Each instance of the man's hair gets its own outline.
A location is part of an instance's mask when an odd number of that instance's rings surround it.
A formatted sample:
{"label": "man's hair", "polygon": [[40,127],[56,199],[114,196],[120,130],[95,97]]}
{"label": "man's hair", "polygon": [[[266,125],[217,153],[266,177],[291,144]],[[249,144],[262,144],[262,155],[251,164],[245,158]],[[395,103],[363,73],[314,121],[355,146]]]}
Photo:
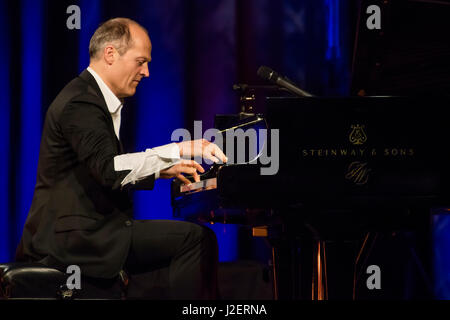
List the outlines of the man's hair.
{"label": "man's hair", "polygon": [[102,51],[107,44],[112,44],[116,49],[122,56],[133,44],[133,40],[129,28],[130,24],[134,24],[142,28],[147,33],[146,29],[139,24],[135,21],[127,18],[113,18],[101,24],[94,33],[90,40],[89,47],[89,55],[92,60],[97,58],[99,52]]}

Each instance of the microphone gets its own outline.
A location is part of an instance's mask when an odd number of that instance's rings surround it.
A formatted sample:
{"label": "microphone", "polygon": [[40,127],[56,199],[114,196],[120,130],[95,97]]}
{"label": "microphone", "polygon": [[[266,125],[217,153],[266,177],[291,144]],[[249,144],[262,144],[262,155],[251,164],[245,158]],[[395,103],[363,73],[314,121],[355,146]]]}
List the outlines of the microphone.
{"label": "microphone", "polygon": [[286,78],[280,75],[270,68],[266,66],[261,66],[257,71],[257,75],[262,78],[276,84],[281,87],[286,89],[292,93],[302,97],[312,97],[313,95],[301,89],[295,84]]}

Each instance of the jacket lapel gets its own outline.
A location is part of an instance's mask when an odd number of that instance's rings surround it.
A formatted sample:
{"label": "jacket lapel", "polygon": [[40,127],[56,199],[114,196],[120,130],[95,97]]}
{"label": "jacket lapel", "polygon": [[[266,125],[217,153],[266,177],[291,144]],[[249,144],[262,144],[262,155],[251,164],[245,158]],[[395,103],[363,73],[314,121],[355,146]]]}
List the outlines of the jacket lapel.
{"label": "jacket lapel", "polygon": [[114,135],[118,152],[120,154],[124,153],[123,145],[122,144],[119,140],[115,134],[114,127],[114,126],[111,115],[109,111],[102,93],[95,79],[90,72],[86,69],[78,76],[85,81],[93,88],[95,93],[100,97],[103,103],[102,102],[102,107],[104,111],[109,117],[106,117],[110,120],[108,122],[111,133]]}

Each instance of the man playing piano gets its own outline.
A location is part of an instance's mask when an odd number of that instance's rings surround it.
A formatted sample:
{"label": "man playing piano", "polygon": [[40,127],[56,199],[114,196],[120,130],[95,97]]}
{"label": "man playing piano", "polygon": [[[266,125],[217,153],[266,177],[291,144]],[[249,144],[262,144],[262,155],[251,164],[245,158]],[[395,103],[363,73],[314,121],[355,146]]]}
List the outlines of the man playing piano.
{"label": "man playing piano", "polygon": [[132,204],[127,191],[135,188],[152,189],[156,178],[176,178],[189,184],[184,174],[191,175],[197,182],[203,169],[197,162],[180,158],[198,156],[215,161],[226,161],[225,155],[216,145],[204,140],[174,143],[136,153],[124,154],[119,140],[120,116],[124,98],[134,95],[139,82],[149,75],[148,65],[151,60],[151,43],[146,30],[136,22],[121,17],[105,21],[95,32],[89,44],[90,66],[63,89],[48,109],[42,136],[36,185],[32,203],[16,256],[18,261],[37,261],[64,271],[68,265],[79,265],[82,275],[95,278],[115,278],[122,269],[132,278],[135,273],[165,269],[170,296],[174,299],[215,299],[217,290],[217,243],[214,233],[208,228],[187,222],[157,220],[137,221],[132,219]]}

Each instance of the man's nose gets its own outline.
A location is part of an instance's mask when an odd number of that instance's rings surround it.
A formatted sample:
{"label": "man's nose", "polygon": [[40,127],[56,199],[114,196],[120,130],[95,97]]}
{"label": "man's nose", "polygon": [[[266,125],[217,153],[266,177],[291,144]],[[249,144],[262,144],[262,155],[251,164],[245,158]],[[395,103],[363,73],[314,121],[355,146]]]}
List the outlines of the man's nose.
{"label": "man's nose", "polygon": [[141,75],[144,77],[149,77],[149,73],[148,64],[146,63],[141,70]]}

